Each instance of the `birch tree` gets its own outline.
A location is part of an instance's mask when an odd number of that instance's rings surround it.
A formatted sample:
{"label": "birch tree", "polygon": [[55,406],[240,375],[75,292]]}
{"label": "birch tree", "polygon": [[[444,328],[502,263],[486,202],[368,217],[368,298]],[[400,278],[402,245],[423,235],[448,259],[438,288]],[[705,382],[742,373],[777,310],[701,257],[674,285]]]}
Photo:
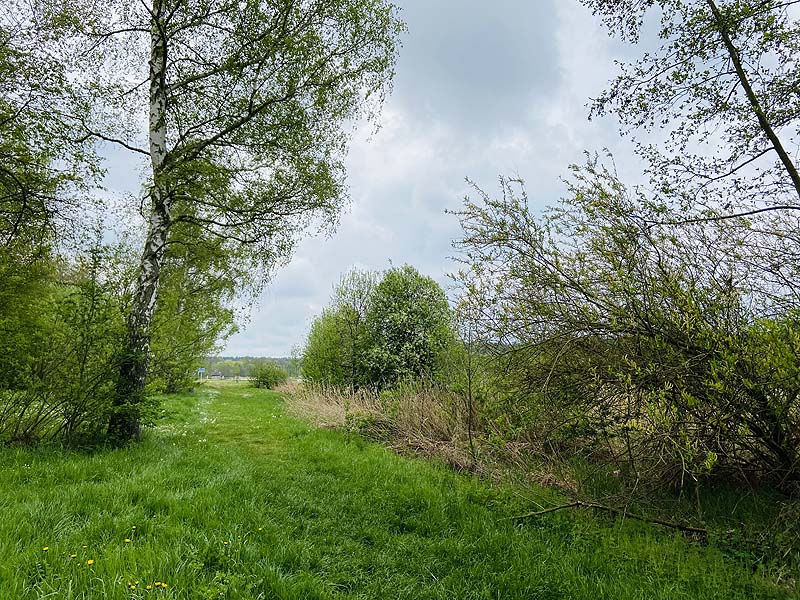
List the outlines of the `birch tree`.
{"label": "birch tree", "polygon": [[[677,204],[683,218],[698,219],[800,209],[800,178],[796,154],[800,148],[800,96],[796,87],[800,70],[800,4],[794,1],[768,0],[582,0],[604,23],[611,33],[636,44],[646,22],[659,19],[659,48],[630,63],[620,63],[621,71],[607,90],[592,102],[592,115],[612,113],[619,118],[622,132],[633,137],[640,155],[646,160],[654,194],[658,199]],[[645,132],[655,135],[656,141],[641,135]]]}
{"label": "birch tree", "polygon": [[[122,441],[139,435],[139,409],[146,380],[150,333],[166,248],[182,243],[189,250],[220,242],[238,268],[245,264],[266,274],[287,258],[300,232],[312,222],[333,223],[346,196],[343,161],[351,125],[362,116],[374,116],[391,84],[399,33],[404,29],[394,6],[385,0],[160,0],[64,3],[40,0],[35,11],[50,24],[49,40],[76,78],[85,82],[83,95],[92,100],[92,112],[75,116],[84,131],[83,137],[118,146],[147,161],[146,194],[140,211],[146,223],[140,262],[127,321],[127,344],[121,361],[118,409],[109,426],[109,434]],[[192,237],[177,234],[183,225],[191,225]]]}

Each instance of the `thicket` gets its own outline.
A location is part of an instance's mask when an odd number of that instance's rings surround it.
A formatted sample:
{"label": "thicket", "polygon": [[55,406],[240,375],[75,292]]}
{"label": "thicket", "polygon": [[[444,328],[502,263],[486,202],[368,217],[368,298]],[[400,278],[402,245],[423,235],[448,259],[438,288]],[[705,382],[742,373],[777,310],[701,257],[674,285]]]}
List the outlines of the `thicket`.
{"label": "thicket", "polygon": [[577,171],[568,198],[541,217],[530,213],[522,184],[505,180],[500,200],[481,193],[481,203],[468,203],[460,215],[465,234],[458,244],[466,251],[468,268],[460,274],[466,301],[477,307],[473,324],[487,352],[496,358],[493,385],[507,432],[515,439],[562,456],[580,456],[610,462],[623,478],[679,485],[712,474],[770,480],[785,487],[798,479],[800,431],[800,314],[794,302],[793,266],[777,267],[786,280],[782,283],[766,276],[789,239],[799,240],[795,224],[781,215],[772,216],[770,231],[785,231],[776,247],[774,235],[761,233],[743,218],[691,225],[652,225],[658,217],[628,191],[613,174],[593,161]]}
{"label": "thicket", "polygon": [[442,379],[448,355],[455,343],[452,314],[446,297],[440,286],[432,279],[422,275],[412,267],[407,265],[386,271],[380,279],[376,273],[353,271],[345,275],[336,287],[330,305],[313,321],[302,359],[302,375],[310,382],[338,387],[387,389],[404,382],[426,379],[432,381]]}
{"label": "thicket", "polygon": [[[0,338],[2,345],[0,364],[0,443],[35,444],[52,442],[81,445],[102,443],[106,437],[109,420],[116,410],[125,410],[125,402],[120,402],[119,374],[124,332],[124,309],[129,300],[130,256],[125,249],[97,244],[79,251],[69,260],[45,251],[23,267],[7,252],[2,255],[5,261],[0,279]],[[193,376],[206,351],[215,345],[220,335],[219,327],[231,323],[223,318],[228,312],[222,307],[210,318],[208,297],[191,304],[192,295],[174,305],[168,289],[157,309],[159,327],[154,328],[151,392],[174,391],[194,384]],[[142,407],[144,422],[150,422],[156,406],[151,401]]]}

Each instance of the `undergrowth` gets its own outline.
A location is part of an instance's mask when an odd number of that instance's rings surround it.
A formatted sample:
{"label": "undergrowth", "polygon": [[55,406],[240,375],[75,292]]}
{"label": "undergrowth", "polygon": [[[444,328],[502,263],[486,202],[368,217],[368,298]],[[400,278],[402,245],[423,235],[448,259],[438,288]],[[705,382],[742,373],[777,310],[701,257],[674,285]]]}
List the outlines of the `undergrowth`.
{"label": "undergrowth", "polygon": [[[377,393],[368,389],[350,390],[294,383],[283,388],[289,410],[294,415],[323,427],[339,428],[380,443],[396,452],[434,459],[457,471],[466,471],[497,484],[511,484],[517,489],[533,493],[544,488],[555,491],[550,504],[532,505],[531,509],[545,509],[578,500],[602,503],[621,512],[637,514],[649,518],[707,530],[707,534],[694,537],[693,543],[717,546],[727,557],[748,569],[762,573],[785,589],[796,589],[800,570],[800,501],[770,489],[704,481],[689,481],[683,490],[658,488],[657,482],[636,482],[633,486],[616,472],[613,466],[593,463],[583,458],[554,457],[539,450],[536,446],[516,443],[493,431],[467,431],[465,406],[458,396],[425,385],[405,386],[393,392]],[[596,514],[603,522],[610,517]]]}

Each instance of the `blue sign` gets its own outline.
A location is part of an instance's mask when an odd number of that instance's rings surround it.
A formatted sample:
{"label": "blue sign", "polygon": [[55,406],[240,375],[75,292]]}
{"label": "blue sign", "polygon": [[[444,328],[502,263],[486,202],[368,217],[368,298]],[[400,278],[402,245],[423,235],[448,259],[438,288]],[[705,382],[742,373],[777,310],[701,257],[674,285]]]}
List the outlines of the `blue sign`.
{"label": "blue sign", "polygon": [[198,373],[205,373],[205,368],[204,368],[200,367],[202,368],[198,368]]}

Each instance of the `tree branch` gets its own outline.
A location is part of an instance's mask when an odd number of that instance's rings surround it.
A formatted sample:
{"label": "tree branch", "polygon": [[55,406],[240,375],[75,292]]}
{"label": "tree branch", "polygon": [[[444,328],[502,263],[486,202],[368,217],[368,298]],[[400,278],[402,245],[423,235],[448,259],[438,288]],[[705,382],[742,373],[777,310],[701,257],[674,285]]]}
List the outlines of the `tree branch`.
{"label": "tree branch", "polygon": [[723,17],[714,0],[705,0],[711,10],[718,28],[739,80],[756,115],[761,128],[774,147],[795,188],[796,192],[800,197],[800,176],[791,158],[786,151],[766,115],[750,83],[742,65],[738,52],[732,41]]}
{"label": "tree branch", "polygon": [[592,502],[575,501],[570,503],[511,517],[510,520],[516,521],[540,516],[565,509],[572,508],[591,508],[608,512],[612,514],[637,520],[648,523],[655,524],[679,530],[684,532],[704,535],[708,535],[708,530],[683,524],[652,517],[648,517],[641,515],[630,513],[625,510]]}

